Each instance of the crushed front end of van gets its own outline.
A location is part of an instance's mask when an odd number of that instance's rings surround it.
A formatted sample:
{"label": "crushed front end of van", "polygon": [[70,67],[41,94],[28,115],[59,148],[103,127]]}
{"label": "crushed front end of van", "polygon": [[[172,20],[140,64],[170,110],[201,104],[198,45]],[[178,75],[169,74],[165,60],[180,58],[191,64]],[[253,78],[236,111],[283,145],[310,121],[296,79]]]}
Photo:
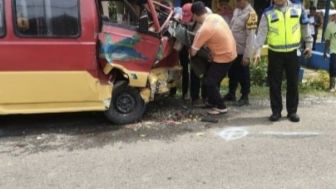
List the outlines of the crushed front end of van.
{"label": "crushed front end of van", "polygon": [[[167,32],[169,27],[171,27],[173,11],[171,8],[156,2],[149,0],[146,7],[140,12],[139,17],[132,17],[133,12],[129,11],[126,17],[131,18],[134,20],[139,20],[138,25],[135,25],[131,22],[120,20],[113,21],[106,19],[103,23],[102,30],[99,36],[99,60],[105,74],[110,76],[109,81],[113,85],[112,98],[108,109],[105,113],[109,120],[115,123],[122,124],[136,121],[142,118],[147,103],[155,100],[155,97],[159,95],[169,95],[177,86],[181,77],[181,66],[179,65],[178,52],[173,49],[175,39]],[[119,1],[115,3],[114,7],[124,7],[129,5],[121,3],[126,1]]]}

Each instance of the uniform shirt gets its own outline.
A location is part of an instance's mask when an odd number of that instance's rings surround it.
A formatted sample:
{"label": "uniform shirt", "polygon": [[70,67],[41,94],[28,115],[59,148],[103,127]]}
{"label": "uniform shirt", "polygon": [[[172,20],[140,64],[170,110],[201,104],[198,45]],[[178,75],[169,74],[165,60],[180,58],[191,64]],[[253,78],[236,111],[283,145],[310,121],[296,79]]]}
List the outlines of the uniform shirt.
{"label": "uniform shirt", "polygon": [[332,21],[328,23],[325,33],[325,39],[330,41],[330,53],[332,53],[336,54],[336,22],[334,21]]}
{"label": "uniform shirt", "polygon": [[258,21],[256,12],[254,10],[250,4],[243,9],[236,8],[234,11],[233,16],[233,17],[230,24],[231,30],[235,39],[237,47],[237,52],[239,55],[243,55],[244,60],[248,60],[252,55],[253,42],[255,38],[255,32],[257,27],[257,23]]}
{"label": "uniform shirt", "polygon": [[236,43],[233,36],[231,31],[228,25],[225,21],[220,15],[216,14],[208,14],[200,28],[197,32],[195,38],[193,42],[192,48],[195,50],[199,50],[202,46],[206,45],[210,49],[212,57],[214,62],[219,63],[229,63],[233,61],[237,56],[236,47]]}
{"label": "uniform shirt", "polygon": [[[260,50],[262,47],[265,41],[268,34],[268,22],[266,17],[264,13],[261,18],[258,30],[255,44],[254,48],[258,54],[260,54]],[[302,14],[300,19],[301,23],[301,35],[305,42],[306,49],[307,48],[312,48],[312,45],[313,39],[310,33],[307,15],[306,15],[304,11],[302,11]],[[275,4],[266,10],[266,11],[271,9],[274,8],[279,10],[283,12],[286,12],[289,6],[293,4],[289,1],[287,1],[287,4],[283,6],[279,6],[275,5]]]}

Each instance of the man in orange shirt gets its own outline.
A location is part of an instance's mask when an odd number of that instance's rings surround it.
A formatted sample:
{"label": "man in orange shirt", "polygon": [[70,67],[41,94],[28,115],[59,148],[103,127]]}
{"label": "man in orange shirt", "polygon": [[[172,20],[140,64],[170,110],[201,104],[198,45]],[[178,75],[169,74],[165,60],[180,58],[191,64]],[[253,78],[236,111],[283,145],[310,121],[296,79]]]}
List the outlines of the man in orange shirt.
{"label": "man in orange shirt", "polygon": [[220,83],[227,73],[233,60],[237,57],[236,47],[236,43],[228,25],[225,21],[220,15],[216,14],[211,14],[207,13],[205,6],[203,2],[198,1],[193,3],[192,7],[192,11],[193,15],[195,21],[202,24],[200,28],[197,32],[191,49],[191,56],[195,56],[197,52],[202,46],[206,46],[210,49],[212,58],[213,58],[209,69],[205,75],[204,81],[207,88],[207,92],[209,104],[213,105],[213,109],[207,113],[212,114],[216,114],[227,113],[227,108],[224,101],[222,99],[220,93]]}

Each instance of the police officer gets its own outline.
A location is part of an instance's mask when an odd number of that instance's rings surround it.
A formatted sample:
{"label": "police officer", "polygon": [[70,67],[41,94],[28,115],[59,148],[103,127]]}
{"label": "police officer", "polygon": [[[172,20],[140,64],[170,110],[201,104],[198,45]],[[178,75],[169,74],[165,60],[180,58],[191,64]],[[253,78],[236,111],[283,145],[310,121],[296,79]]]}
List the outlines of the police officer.
{"label": "police officer", "polygon": [[305,48],[304,52],[305,56],[311,56],[312,40],[308,27],[308,20],[300,4],[294,4],[286,0],[274,0],[274,4],[265,11],[262,16],[258,30],[255,47],[258,51],[255,53],[254,62],[260,61],[260,50],[267,36],[268,50],[268,76],[270,88],[270,97],[272,114],[269,118],[270,121],[278,121],[281,117],[282,105],[281,86],[283,78],[283,73],[285,70],[287,82],[286,104],[287,112],[287,118],[293,122],[299,122],[300,118],[297,114],[297,109],[299,100],[298,89],[298,82],[299,62],[298,58],[301,35],[305,42]]}
{"label": "police officer", "polygon": [[231,66],[228,74],[229,78],[229,93],[223,98],[227,101],[236,101],[236,90],[238,86],[238,82],[241,86],[241,97],[237,104],[240,106],[249,104],[248,96],[250,92],[250,74],[249,61],[252,55],[251,48],[255,36],[255,32],[257,25],[258,20],[257,15],[255,11],[250,4],[248,0],[236,0],[236,5],[237,7],[234,11],[233,17],[230,24],[231,30],[236,41],[238,57],[235,60]]}

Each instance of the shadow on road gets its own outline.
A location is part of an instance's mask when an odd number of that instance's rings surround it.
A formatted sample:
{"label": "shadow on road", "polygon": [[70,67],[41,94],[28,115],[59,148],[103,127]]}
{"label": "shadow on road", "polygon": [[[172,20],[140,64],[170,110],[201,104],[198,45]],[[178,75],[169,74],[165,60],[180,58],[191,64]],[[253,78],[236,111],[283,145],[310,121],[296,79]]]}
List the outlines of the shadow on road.
{"label": "shadow on road", "polygon": [[241,117],[242,110],[245,110],[245,114],[251,111],[255,111],[255,107],[250,106],[243,109],[237,107],[232,107],[228,114],[218,116],[219,123],[200,122],[206,114],[207,109],[193,108],[188,104],[178,99],[170,98],[149,105],[142,121],[137,123],[121,126],[113,125],[107,120],[102,112],[71,113],[51,114],[21,115],[0,116],[0,140],[1,146],[0,153],[7,153],[16,155],[37,153],[42,151],[46,151],[62,149],[69,150],[95,148],[100,148],[109,145],[122,142],[131,143],[141,140],[160,140],[171,141],[178,136],[187,133],[194,133],[203,132],[208,129],[215,128],[247,126],[266,125],[270,124],[266,117]]}
{"label": "shadow on road", "polygon": [[73,113],[51,114],[20,115],[0,116],[0,137],[9,137],[25,135],[37,135],[43,133],[65,133],[69,135],[86,134],[103,132],[116,130],[120,129],[120,126],[114,125],[109,122],[108,121],[101,112],[90,112],[86,113]]}

